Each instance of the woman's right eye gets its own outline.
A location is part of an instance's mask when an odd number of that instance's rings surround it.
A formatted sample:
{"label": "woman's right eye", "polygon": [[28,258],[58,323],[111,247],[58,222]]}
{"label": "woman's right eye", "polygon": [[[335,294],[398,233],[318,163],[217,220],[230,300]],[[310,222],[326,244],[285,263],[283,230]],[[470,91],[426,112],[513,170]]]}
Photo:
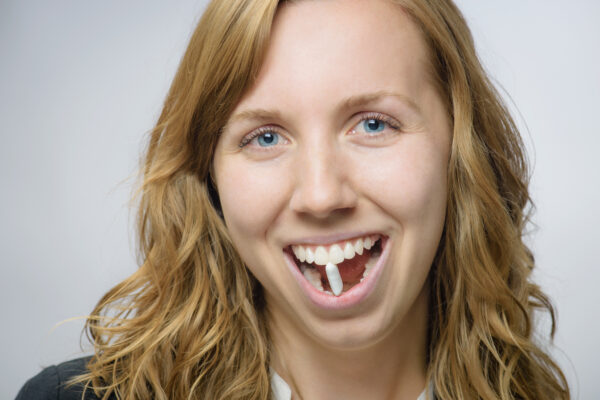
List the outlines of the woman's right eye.
{"label": "woman's right eye", "polygon": [[273,147],[279,143],[284,141],[283,137],[279,133],[275,131],[271,128],[261,128],[245,136],[238,147],[242,148],[249,145],[251,146],[263,148]]}

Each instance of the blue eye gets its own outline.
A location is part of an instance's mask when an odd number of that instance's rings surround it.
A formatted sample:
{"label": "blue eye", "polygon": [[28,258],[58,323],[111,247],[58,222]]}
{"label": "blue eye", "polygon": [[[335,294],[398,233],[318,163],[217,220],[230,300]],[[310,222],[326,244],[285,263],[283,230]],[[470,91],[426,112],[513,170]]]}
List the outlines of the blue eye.
{"label": "blue eye", "polygon": [[267,149],[273,147],[281,147],[279,146],[289,143],[284,135],[279,133],[277,127],[264,126],[257,129],[246,135],[240,142],[239,147],[243,148],[247,146],[256,150],[263,149]]}
{"label": "blue eye", "polygon": [[279,134],[278,134],[274,132],[266,132],[257,136],[257,141],[260,147],[269,147],[277,144],[279,140]]}
{"label": "blue eye", "polygon": [[385,138],[392,134],[400,133],[400,123],[394,119],[384,114],[378,113],[369,113],[360,117],[362,117],[354,127],[351,132],[356,135],[361,135],[369,139],[380,139]]}
{"label": "blue eye", "polygon": [[362,122],[363,127],[366,133],[374,133],[383,131],[385,127],[386,123],[380,120],[371,118],[372,119],[367,119]]}

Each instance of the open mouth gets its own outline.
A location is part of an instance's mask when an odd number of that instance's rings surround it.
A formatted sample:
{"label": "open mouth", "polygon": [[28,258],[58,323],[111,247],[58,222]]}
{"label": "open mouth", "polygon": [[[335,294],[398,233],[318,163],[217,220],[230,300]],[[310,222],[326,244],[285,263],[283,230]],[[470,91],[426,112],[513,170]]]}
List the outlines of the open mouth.
{"label": "open mouth", "polygon": [[335,296],[339,296],[347,292],[367,279],[370,271],[376,264],[381,254],[385,238],[379,234],[374,234],[329,245],[312,246],[300,245],[292,245],[285,249],[292,257],[303,276],[313,287],[322,292]]}

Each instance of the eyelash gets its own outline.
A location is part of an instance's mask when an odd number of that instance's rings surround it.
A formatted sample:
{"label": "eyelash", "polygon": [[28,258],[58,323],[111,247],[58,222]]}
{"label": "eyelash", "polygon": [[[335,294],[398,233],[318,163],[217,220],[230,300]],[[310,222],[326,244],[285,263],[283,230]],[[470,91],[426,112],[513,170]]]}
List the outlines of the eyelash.
{"label": "eyelash", "polygon": [[271,126],[267,126],[265,127],[261,127],[255,130],[243,138],[239,145],[240,148],[242,148],[249,144],[252,140],[266,133],[274,133],[279,135],[282,136],[281,134],[276,127]]}
{"label": "eyelash", "polygon": [[[352,126],[351,132],[355,132],[355,128],[361,123],[367,120],[375,120],[383,122],[390,128],[395,131],[399,131],[401,128],[400,124],[394,119],[380,113],[371,113],[362,114],[361,118]],[[256,138],[266,133],[274,133],[283,136],[276,127],[270,126],[262,127],[255,130],[243,138],[239,145],[240,148],[246,147],[249,144]],[[379,133],[378,135],[369,135],[370,138],[378,138],[384,135]]]}
{"label": "eyelash", "polygon": [[[399,131],[401,129],[401,125],[399,122],[392,118],[380,113],[367,113],[362,115],[359,121],[353,127],[352,131],[354,131],[357,126],[363,122],[369,120],[375,120],[380,121],[386,124],[390,128],[395,131]],[[381,134],[377,135],[369,135],[369,137],[374,138],[378,138],[384,135]]]}

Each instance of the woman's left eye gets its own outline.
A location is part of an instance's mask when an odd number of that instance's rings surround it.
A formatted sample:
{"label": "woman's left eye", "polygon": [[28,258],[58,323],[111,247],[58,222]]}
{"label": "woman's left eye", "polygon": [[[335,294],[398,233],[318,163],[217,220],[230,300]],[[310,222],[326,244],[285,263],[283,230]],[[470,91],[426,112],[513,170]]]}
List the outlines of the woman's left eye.
{"label": "woman's left eye", "polygon": [[374,115],[367,115],[361,118],[361,119],[352,129],[352,134],[363,134],[369,136],[379,136],[385,133],[390,130],[395,131],[400,130],[399,124],[391,118],[386,116],[382,114],[376,114]]}
{"label": "woman's left eye", "polygon": [[383,130],[385,126],[385,122],[382,121],[377,119],[368,119],[362,121],[362,128],[366,131],[364,132],[373,133],[383,131]]}

